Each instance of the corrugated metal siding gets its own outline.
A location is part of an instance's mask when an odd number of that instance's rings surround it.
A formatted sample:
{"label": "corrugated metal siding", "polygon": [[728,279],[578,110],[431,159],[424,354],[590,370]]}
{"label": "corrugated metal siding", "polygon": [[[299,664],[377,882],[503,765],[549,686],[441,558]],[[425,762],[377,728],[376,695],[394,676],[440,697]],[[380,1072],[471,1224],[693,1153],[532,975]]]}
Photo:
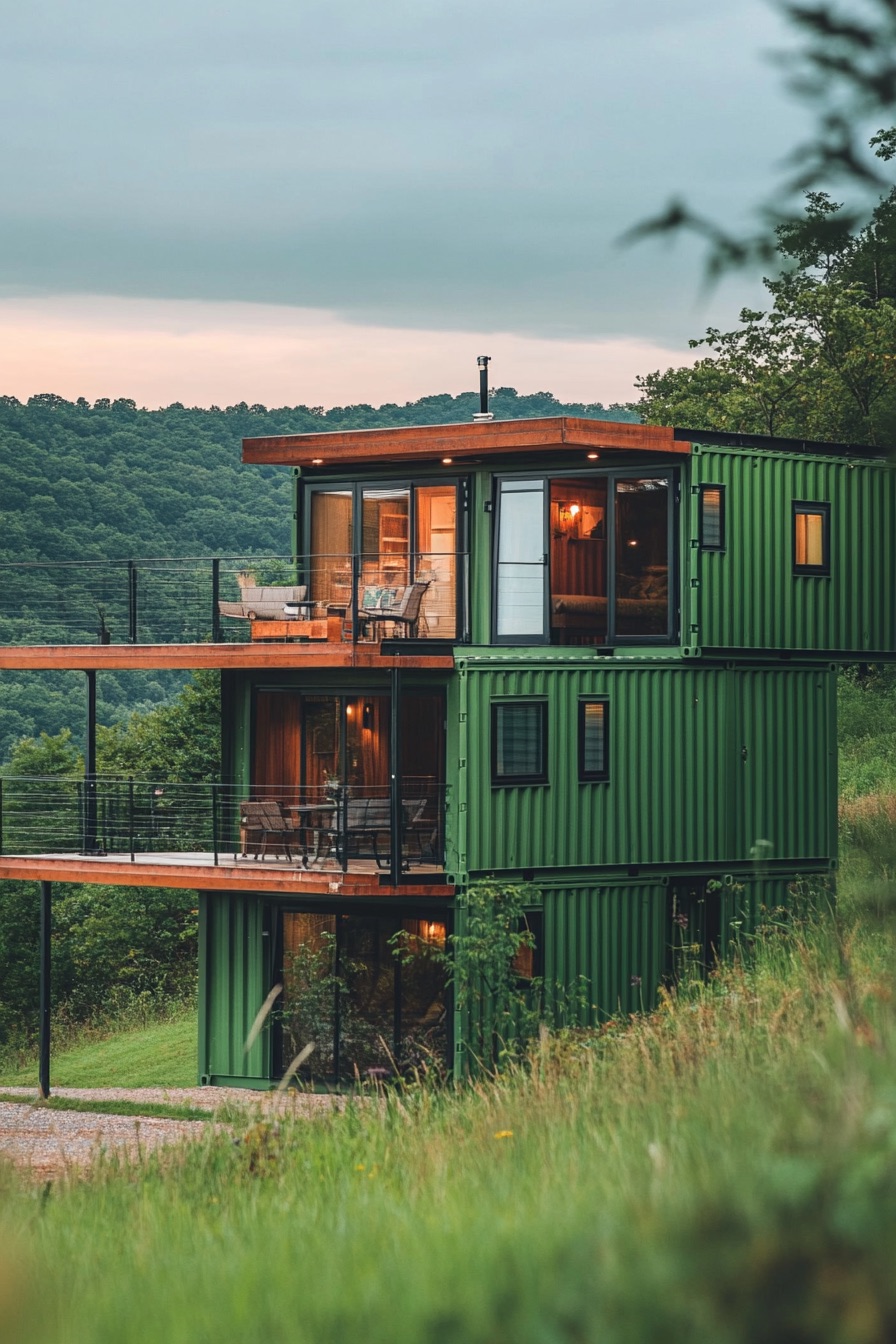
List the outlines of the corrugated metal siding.
{"label": "corrugated metal siding", "polygon": [[654,1008],[659,984],[667,969],[669,940],[668,915],[669,888],[660,884],[632,883],[614,886],[572,886],[544,890],[544,973],[546,1000],[563,1016],[587,1026],[614,1016]]}
{"label": "corrugated metal siding", "polygon": [[[705,647],[779,649],[868,653],[896,652],[896,474],[890,464],[804,458],[700,447],[692,459],[692,484],[707,483],[725,485],[726,551],[711,552],[689,547],[691,575],[700,581],[690,619],[699,629],[689,631],[684,642]],[[792,502],[797,501],[830,502],[831,576],[795,576],[792,571]],[[689,541],[698,538],[697,496],[692,496]]]}
{"label": "corrugated metal siding", "polygon": [[210,1076],[263,1079],[270,1077],[268,1032],[263,1033],[246,1055],[243,1046],[253,1021],[265,997],[262,900],[249,896],[212,893],[202,895],[207,942],[204,951],[205,982],[201,989],[204,999],[206,1040],[200,1043],[204,1056],[200,1061],[200,1073]]}
{"label": "corrugated metal siding", "polygon": [[[827,858],[836,854],[831,800],[834,796],[833,675],[826,669],[789,668],[737,670],[682,662],[527,665],[485,660],[468,664],[464,678],[466,765],[460,769],[459,801],[466,802],[466,868],[485,873],[509,869],[750,862],[756,839],[772,841],[771,858]],[[536,697],[548,700],[549,784],[492,788],[489,725],[493,698]],[[606,695],[610,702],[610,780],[604,784],[578,782],[577,719],[579,699],[589,695]]]}

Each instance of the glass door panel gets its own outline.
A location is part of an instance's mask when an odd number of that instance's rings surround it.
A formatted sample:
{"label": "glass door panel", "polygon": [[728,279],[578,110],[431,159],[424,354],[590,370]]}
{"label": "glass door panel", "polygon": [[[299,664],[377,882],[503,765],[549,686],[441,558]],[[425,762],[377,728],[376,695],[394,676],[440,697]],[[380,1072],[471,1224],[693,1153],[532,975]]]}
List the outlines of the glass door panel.
{"label": "glass door panel", "polygon": [[385,606],[395,602],[410,581],[410,492],[408,488],[390,489],[365,489],[361,497],[361,560],[359,606],[366,607]]}
{"label": "glass door panel", "polygon": [[281,1036],[281,1075],[306,1046],[313,1043],[314,1049],[299,1073],[303,1078],[329,1080],[334,1076],[338,981],[337,966],[337,916],[285,911],[282,918],[283,988],[278,1014]]}
{"label": "glass door panel", "polygon": [[457,596],[457,491],[455,485],[417,486],[415,492],[415,578],[430,582],[422,604],[423,617],[420,627],[421,632],[437,638],[454,638],[456,630]]}
{"label": "glass door panel", "polygon": [[321,605],[331,605],[347,609],[351,604],[353,533],[352,513],[353,509],[352,490],[335,491],[313,490],[310,499],[310,518],[309,597]]}
{"label": "glass door panel", "polygon": [[618,479],[615,484],[616,541],[615,546],[616,572],[615,597],[616,634],[622,636],[667,637],[670,629],[669,608],[669,479],[649,476],[643,479]]}
{"label": "glass door panel", "polygon": [[508,640],[515,638],[532,641],[545,640],[545,580],[547,572],[545,536],[545,482],[540,479],[522,481],[499,481],[496,592],[496,634],[499,639]]}
{"label": "glass door panel", "polygon": [[395,929],[393,922],[374,917],[350,916],[341,919],[339,958],[340,988],[339,1037],[339,1076],[342,1081],[368,1080],[372,1071],[383,1070],[384,1076],[393,1072],[395,1037],[397,961],[389,940]]}
{"label": "glass door panel", "polygon": [[558,643],[580,645],[605,643],[608,628],[607,503],[607,479],[564,479],[552,480],[550,488],[551,625],[552,636]]}

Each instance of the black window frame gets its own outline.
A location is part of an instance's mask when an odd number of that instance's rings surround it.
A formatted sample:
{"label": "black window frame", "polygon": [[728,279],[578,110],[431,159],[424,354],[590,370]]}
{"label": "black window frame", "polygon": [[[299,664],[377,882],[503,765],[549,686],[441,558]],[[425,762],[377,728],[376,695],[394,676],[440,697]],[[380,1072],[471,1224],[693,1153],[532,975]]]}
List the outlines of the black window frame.
{"label": "black window frame", "polygon": [[[580,698],[578,704],[577,726],[578,752],[578,779],[580,783],[607,782],[610,777],[610,701],[607,695],[587,695]],[[585,740],[586,706],[596,704],[603,706],[603,769],[599,771],[590,771],[585,768]]]}
{"label": "black window frame", "polygon": [[[492,787],[511,787],[531,785],[545,785],[549,784],[548,759],[548,702],[545,697],[496,697],[491,703],[490,743],[491,751],[491,779]],[[498,722],[500,711],[507,707],[519,708],[523,706],[537,707],[540,711],[540,727],[541,773],[510,775],[498,773]]]}
{"label": "black window frame", "polygon": [[[792,505],[791,528],[792,560],[792,568],[794,576],[807,577],[829,577],[831,572],[831,503],[826,501],[793,500]],[[801,564],[797,562],[797,545],[796,524],[797,516],[818,515],[822,520],[822,561],[820,565]]]}
{"label": "black window frame", "polygon": [[[726,489],[724,485],[709,482],[699,484],[699,545],[701,551],[714,552],[722,552],[727,549],[726,526]],[[705,497],[708,491],[717,491],[719,498],[719,521],[718,526],[719,542],[707,542],[705,531]]]}

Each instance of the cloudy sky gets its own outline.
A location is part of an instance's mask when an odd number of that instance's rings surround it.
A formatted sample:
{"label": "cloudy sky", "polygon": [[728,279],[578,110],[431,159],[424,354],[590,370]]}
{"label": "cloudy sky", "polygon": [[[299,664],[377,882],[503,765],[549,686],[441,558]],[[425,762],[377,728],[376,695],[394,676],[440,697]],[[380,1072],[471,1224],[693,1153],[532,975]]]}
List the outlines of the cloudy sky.
{"label": "cloudy sky", "polygon": [[693,206],[730,220],[770,190],[776,162],[801,133],[800,111],[786,98],[767,52],[790,42],[767,0],[280,0],[156,0],[140,8],[112,0],[31,0],[6,9],[0,75],[3,126],[0,222],[0,393],[134,397],[142,405],[262,402],[268,405],[398,401],[475,385],[475,355],[492,354],[494,383],[604,403],[629,398],[634,374],[684,360],[688,341],[711,323],[733,325],[739,306],[757,298],[756,279],[734,278],[701,297],[699,256],[693,247],[646,244],[622,250],[615,241],[624,230],[682,192]]}

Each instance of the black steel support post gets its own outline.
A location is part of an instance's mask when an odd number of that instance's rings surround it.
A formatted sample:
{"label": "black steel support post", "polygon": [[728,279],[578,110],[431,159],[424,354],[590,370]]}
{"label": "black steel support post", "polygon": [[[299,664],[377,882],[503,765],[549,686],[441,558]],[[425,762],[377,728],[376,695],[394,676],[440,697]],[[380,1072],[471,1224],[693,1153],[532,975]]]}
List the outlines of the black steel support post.
{"label": "black steel support post", "polygon": [[85,774],[83,800],[82,831],[82,852],[86,854],[94,854],[98,852],[97,837],[97,790],[96,767],[96,673],[95,669],[86,670],[87,684],[87,713],[85,747]]}
{"label": "black steel support post", "polygon": [[211,790],[211,819],[213,860],[214,866],[218,866],[219,858],[219,826],[218,785],[213,781],[210,786]]}
{"label": "black steel support post", "polygon": [[402,798],[400,698],[401,692],[401,670],[394,666],[390,673],[390,839],[391,861],[390,881],[393,886],[397,885],[402,868],[403,819]]}
{"label": "black steel support post", "polygon": [[211,601],[212,605],[211,616],[212,643],[221,642],[221,626],[219,606],[220,576],[220,562],[219,558],[213,558],[211,562],[212,567],[211,576]]}
{"label": "black steel support post", "polygon": [[42,1098],[48,1098],[50,1094],[50,1029],[51,993],[51,950],[52,884],[47,881],[40,881],[40,976],[39,999],[39,1091]]}
{"label": "black steel support post", "polygon": [[137,569],[134,560],[129,560],[127,564],[128,582],[128,606],[129,642],[136,645],[137,641],[138,614],[137,609]]}

